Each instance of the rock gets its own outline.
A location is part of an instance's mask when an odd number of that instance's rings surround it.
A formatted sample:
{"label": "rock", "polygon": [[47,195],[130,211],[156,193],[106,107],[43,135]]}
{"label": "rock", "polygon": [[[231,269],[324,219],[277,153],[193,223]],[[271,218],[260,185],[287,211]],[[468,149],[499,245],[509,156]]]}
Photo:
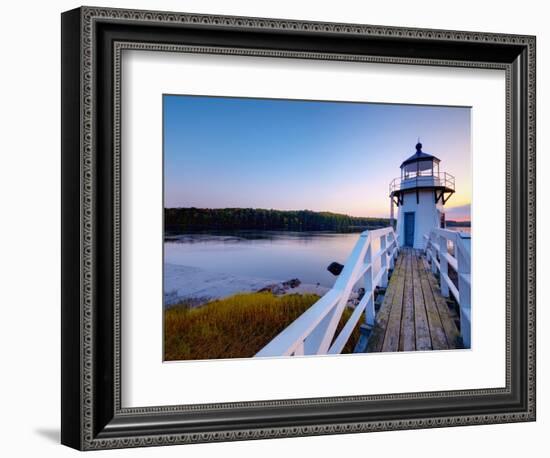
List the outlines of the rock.
{"label": "rock", "polygon": [[280,284],[270,284],[258,290],[257,292],[269,292],[275,294],[282,288]]}
{"label": "rock", "polygon": [[271,292],[275,295],[280,295],[284,294],[287,290],[289,288],[285,288],[282,284],[279,284],[275,285]]}
{"label": "rock", "polygon": [[332,262],[327,268],[328,271],[334,275],[337,276],[341,273],[344,267],[345,266],[341,264],[336,262]]}
{"label": "rock", "polygon": [[275,295],[281,295],[286,293],[290,289],[296,288],[296,287],[300,286],[301,282],[299,279],[295,278],[281,283],[270,284],[258,290],[257,292],[270,292]]}
{"label": "rock", "polygon": [[282,284],[284,287],[295,288],[299,286],[300,286],[301,282],[298,278],[294,278],[294,279],[289,280],[282,283]]}

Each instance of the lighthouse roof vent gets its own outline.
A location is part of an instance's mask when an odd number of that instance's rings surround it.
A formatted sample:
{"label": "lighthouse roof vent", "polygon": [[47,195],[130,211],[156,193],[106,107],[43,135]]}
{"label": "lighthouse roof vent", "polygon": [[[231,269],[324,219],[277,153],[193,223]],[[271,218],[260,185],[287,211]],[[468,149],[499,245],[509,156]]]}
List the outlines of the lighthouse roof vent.
{"label": "lighthouse roof vent", "polygon": [[440,159],[428,153],[422,152],[422,145],[419,141],[416,145],[416,152],[402,163],[400,167],[402,168],[409,164],[414,163],[418,161],[423,161],[432,160],[435,162],[440,162]]}

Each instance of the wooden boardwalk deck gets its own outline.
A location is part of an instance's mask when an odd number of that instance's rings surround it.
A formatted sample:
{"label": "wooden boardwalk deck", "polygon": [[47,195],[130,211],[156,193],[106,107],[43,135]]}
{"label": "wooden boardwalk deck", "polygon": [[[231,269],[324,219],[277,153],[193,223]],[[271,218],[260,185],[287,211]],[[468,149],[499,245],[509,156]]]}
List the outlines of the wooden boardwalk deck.
{"label": "wooden boardwalk deck", "polygon": [[381,306],[376,316],[375,325],[369,338],[366,351],[371,352],[411,351],[420,350],[438,350],[460,348],[460,334],[454,320],[454,313],[449,307],[439,288],[438,282],[421,257],[419,252],[410,248],[403,248],[398,257]]}

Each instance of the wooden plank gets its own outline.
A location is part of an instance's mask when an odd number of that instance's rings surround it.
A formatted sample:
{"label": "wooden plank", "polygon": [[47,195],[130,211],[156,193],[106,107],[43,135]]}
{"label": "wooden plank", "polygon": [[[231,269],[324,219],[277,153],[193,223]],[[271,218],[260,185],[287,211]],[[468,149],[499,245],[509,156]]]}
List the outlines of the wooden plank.
{"label": "wooden plank", "polygon": [[412,276],[414,255],[410,250],[406,257],[406,267],[404,288],[403,301],[403,307],[399,345],[399,351],[413,351],[416,349],[415,334],[414,308],[413,287],[413,281]]}
{"label": "wooden plank", "polygon": [[415,317],[415,326],[416,350],[422,351],[431,350],[432,348],[432,344],[429,326],[421,283],[420,271],[424,268],[415,257],[413,264],[414,268],[412,272],[414,309]]}
{"label": "wooden plank", "polygon": [[[402,307],[403,299],[405,276],[406,266],[406,262],[402,260],[402,265],[397,275],[392,276],[392,281],[394,281],[396,285],[394,294],[392,298],[392,304],[389,316],[382,348],[383,352],[399,351],[399,341],[401,326]],[[405,251],[403,255],[406,260],[407,252]]]}
{"label": "wooden plank", "polygon": [[437,350],[448,349],[448,345],[446,336],[433,295],[427,276],[428,274],[424,268],[423,270],[421,260],[418,260],[419,273],[426,311],[432,343],[432,349]]}
{"label": "wooden plank", "polygon": [[442,297],[436,278],[432,274],[428,273],[427,276],[434,298],[446,336],[449,348],[457,348],[459,340],[460,333],[455,323],[450,310],[447,305],[445,298]]}
{"label": "wooden plank", "polygon": [[389,282],[385,295],[384,300],[375,318],[376,322],[368,343],[367,352],[381,352],[383,344],[388,320],[392,305],[397,282],[395,280],[399,274],[402,267],[403,254],[400,254],[396,260],[394,270]]}
{"label": "wooden plank", "polygon": [[397,259],[396,259],[394,271],[386,291],[383,302],[376,316],[376,323],[368,342],[367,352],[378,352],[382,351],[382,347],[385,335],[388,320],[391,309],[393,297],[395,290],[395,282],[391,280],[397,275],[398,275],[402,264],[402,255],[399,255]]}

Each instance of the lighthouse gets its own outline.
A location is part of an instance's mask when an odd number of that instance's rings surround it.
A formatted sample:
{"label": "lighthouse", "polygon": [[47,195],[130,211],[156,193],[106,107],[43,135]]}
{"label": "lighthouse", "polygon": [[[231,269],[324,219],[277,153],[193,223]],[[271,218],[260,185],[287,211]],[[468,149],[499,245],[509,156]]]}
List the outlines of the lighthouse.
{"label": "lighthouse", "polygon": [[392,224],[394,220],[394,207],[398,208],[396,231],[398,235],[400,245],[421,249],[425,247],[424,235],[429,233],[432,228],[445,228],[445,221],[444,206],[455,191],[455,180],[453,176],[440,170],[440,159],[432,155],[422,151],[422,145],[419,141],[416,145],[416,152],[404,161],[400,166],[401,175],[390,183],[391,215]]}

